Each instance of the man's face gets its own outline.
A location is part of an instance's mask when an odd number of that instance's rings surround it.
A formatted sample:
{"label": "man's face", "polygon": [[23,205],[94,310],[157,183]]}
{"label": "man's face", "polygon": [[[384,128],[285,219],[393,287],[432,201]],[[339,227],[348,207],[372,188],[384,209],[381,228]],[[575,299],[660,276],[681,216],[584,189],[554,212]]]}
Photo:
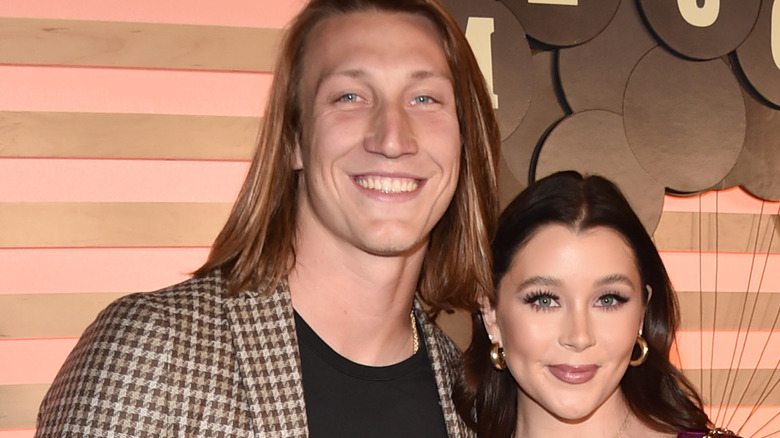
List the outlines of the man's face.
{"label": "man's face", "polygon": [[299,196],[298,229],[336,245],[343,245],[376,255],[400,255],[422,250],[430,232],[448,207],[458,182],[460,151],[460,134],[451,75],[438,33],[428,20],[414,15],[382,12],[359,12],[327,19],[316,27],[309,36],[303,60],[304,72],[300,86],[303,118],[302,144],[298,148],[297,166],[302,168]]}

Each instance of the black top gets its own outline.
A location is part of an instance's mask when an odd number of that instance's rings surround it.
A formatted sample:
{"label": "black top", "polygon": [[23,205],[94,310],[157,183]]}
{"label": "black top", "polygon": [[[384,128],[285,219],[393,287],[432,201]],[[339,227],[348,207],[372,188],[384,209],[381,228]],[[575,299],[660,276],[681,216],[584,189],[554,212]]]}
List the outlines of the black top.
{"label": "black top", "polygon": [[[302,367],[304,394],[310,437],[314,438],[385,437],[423,437],[427,438],[448,437],[434,375],[429,362],[424,341],[421,337],[418,351],[411,357],[394,365],[378,367],[366,366],[351,361],[340,355],[327,345],[296,312],[295,317]],[[418,324],[418,333],[423,334]]]}

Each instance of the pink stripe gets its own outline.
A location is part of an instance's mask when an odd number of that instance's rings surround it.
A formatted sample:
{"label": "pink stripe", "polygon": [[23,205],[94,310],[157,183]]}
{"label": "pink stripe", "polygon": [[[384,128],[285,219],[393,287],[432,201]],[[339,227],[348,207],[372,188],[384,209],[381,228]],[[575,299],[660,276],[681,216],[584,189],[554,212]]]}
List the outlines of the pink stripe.
{"label": "pink stripe", "polygon": [[8,429],[4,430],[0,429],[0,438],[33,438],[35,433],[35,428],[26,428],[24,429]]}
{"label": "pink stripe", "polygon": [[150,160],[41,159],[0,159],[0,197],[1,202],[234,202],[249,166],[247,162]]}
{"label": "pink stripe", "polygon": [[780,331],[771,332],[767,331],[715,331],[714,340],[715,344],[714,353],[712,347],[713,331],[704,331],[682,330],[677,333],[677,344],[680,357],[680,362],[682,369],[757,369],[776,369],[780,364]]}
{"label": "pink stripe", "polygon": [[305,0],[225,0],[217,2],[212,0],[134,0],[129,3],[125,0],[23,0],[1,0],[0,5],[0,16],[112,21],[181,23],[232,26],[263,27],[282,28],[305,4]]}
{"label": "pink stripe", "polygon": [[14,340],[0,340],[0,385],[33,384],[49,383],[53,381],[62,364],[79,339],[75,338],[64,338],[62,339],[36,339]]}
{"label": "pink stripe", "polygon": [[76,249],[0,249],[0,294],[71,293],[127,292],[154,290],[183,281],[189,277],[188,273],[198,268],[207,258],[209,248],[80,248]]}
{"label": "pink stripe", "polygon": [[272,74],[261,73],[150,70],[136,69],[78,68],[22,66],[0,66],[0,94],[3,98],[2,109],[6,111],[45,111],[167,114],[250,116],[260,116],[265,105]]}
{"label": "pink stripe", "polygon": [[748,253],[702,253],[700,258],[699,253],[689,252],[680,252],[662,251],[661,255],[675,289],[682,291],[700,291],[763,292],[780,292],[780,254],[758,254],[754,256]]}
{"label": "pink stripe", "polygon": [[[666,195],[663,207],[664,211],[687,212],[708,212],[760,214],[762,210],[762,201],[754,197],[738,187],[717,192],[713,191],[707,192],[701,195],[686,197],[681,197]],[[780,202],[764,202],[763,209],[764,214],[777,214],[780,209]]]}

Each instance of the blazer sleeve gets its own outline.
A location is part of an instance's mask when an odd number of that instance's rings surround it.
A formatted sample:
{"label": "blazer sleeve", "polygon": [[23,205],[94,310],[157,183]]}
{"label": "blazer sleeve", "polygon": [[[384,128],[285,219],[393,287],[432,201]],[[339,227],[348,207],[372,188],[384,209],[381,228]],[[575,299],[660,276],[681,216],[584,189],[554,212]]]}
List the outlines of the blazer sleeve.
{"label": "blazer sleeve", "polygon": [[95,437],[130,436],[164,436],[167,422],[166,401],[168,392],[165,387],[166,371],[170,363],[168,333],[169,310],[155,302],[151,294],[135,294],[124,297],[109,305],[86,330],[60,370],[43,401],[38,414],[36,437]]}

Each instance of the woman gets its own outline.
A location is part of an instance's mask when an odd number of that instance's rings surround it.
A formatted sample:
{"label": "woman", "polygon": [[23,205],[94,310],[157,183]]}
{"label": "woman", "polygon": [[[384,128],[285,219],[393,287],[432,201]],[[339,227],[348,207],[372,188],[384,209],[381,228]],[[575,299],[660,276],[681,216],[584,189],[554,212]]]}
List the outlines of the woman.
{"label": "woman", "polygon": [[669,361],[669,352],[678,324],[678,305],[668,276],[652,240],[618,188],[604,178],[569,171],[555,174],[536,182],[517,197],[503,212],[493,244],[495,292],[482,299],[481,312],[475,314],[472,343],[465,356],[466,377],[454,394],[462,417],[469,418],[479,437],[605,437],[673,437],[735,436],[724,430],[708,431],[710,424],[695,389]]}

